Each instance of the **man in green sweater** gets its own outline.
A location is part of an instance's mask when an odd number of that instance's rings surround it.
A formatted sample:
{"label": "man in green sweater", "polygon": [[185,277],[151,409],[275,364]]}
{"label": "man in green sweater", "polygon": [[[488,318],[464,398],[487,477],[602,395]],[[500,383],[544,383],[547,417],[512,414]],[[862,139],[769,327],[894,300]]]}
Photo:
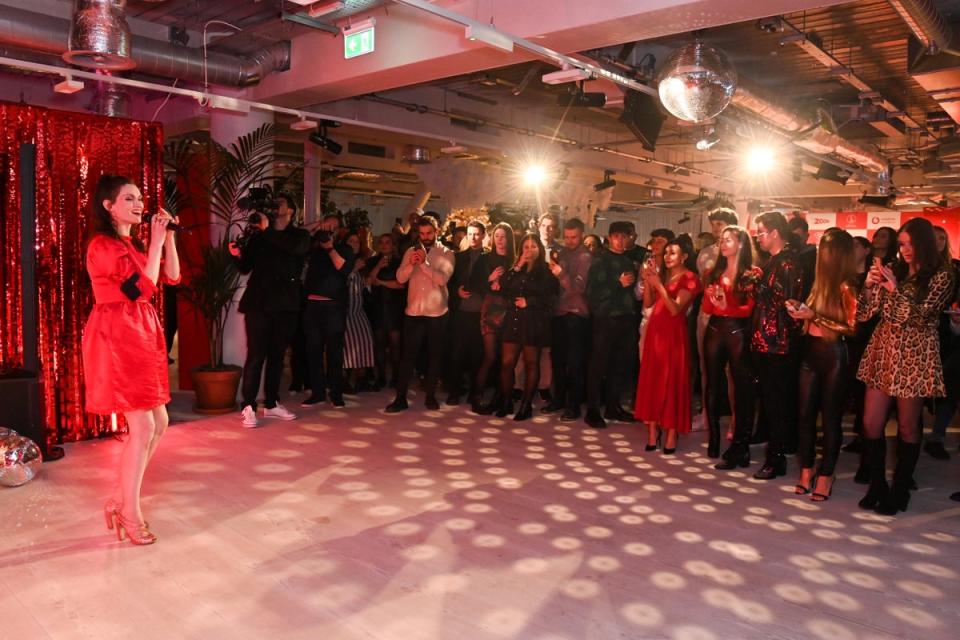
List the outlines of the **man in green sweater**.
{"label": "man in green sweater", "polygon": [[[587,296],[590,313],[593,320],[591,349],[588,378],[586,424],[595,429],[606,428],[606,421],[634,422],[632,414],[621,407],[620,402],[628,359],[625,354],[626,349],[637,349],[638,337],[636,331],[636,302],[632,293],[639,267],[625,252],[631,228],[630,223],[620,221],[611,223],[608,234],[609,246],[593,259],[588,275]],[[604,414],[599,411],[602,403],[605,408]]]}

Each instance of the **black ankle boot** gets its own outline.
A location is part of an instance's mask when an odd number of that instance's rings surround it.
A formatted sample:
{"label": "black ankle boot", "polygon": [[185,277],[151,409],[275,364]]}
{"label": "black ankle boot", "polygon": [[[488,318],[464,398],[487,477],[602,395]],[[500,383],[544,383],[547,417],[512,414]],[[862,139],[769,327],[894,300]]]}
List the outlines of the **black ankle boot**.
{"label": "black ankle boot", "polygon": [[889,502],[889,488],[885,475],[886,439],[882,437],[875,439],[865,438],[863,442],[863,455],[862,466],[866,469],[869,479],[869,487],[866,495],[857,504],[864,509],[874,509],[880,504]]}
{"label": "black ankle boot", "polygon": [[761,469],[756,472],[753,477],[756,479],[767,480],[786,475],[786,457],[782,454],[768,454],[765,462]]}
{"label": "black ankle boot", "polygon": [[499,392],[496,392],[488,403],[481,406],[478,412],[481,415],[490,415],[497,411],[501,407],[503,403],[501,398]]}
{"label": "black ankle boot", "polygon": [[750,450],[748,444],[734,442],[723,454],[721,461],[713,467],[718,470],[731,470],[739,467],[744,468],[749,466],[750,462]]}
{"label": "black ankle boot", "polygon": [[918,459],[921,447],[920,443],[909,443],[898,440],[897,453],[897,462],[891,490],[886,500],[881,501],[876,508],[877,513],[884,515],[895,515],[899,511],[906,511],[910,500],[910,488],[914,472]]}
{"label": "black ankle boot", "polygon": [[470,409],[473,413],[478,414],[483,414],[483,406],[481,402],[481,398],[479,394],[473,393],[469,399]]}

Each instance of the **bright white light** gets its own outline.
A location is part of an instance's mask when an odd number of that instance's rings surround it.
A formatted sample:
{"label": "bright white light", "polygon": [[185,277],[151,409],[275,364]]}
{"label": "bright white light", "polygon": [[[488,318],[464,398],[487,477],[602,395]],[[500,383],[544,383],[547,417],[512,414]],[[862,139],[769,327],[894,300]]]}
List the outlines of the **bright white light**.
{"label": "bright white light", "polygon": [[547,176],[546,170],[542,165],[536,164],[532,164],[525,168],[523,175],[525,184],[535,187],[543,183]]}
{"label": "bright white light", "polygon": [[764,146],[756,146],[748,150],[744,159],[744,165],[746,170],[751,173],[764,173],[770,171],[775,164],[775,154],[772,148]]}

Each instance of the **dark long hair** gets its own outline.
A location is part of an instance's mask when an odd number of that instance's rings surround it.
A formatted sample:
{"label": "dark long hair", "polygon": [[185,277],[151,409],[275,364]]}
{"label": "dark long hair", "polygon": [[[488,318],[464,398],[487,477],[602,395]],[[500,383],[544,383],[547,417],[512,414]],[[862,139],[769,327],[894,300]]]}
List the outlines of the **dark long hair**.
{"label": "dark long hair", "polygon": [[490,231],[489,235],[491,246],[491,253],[497,256],[494,236],[496,231],[501,228],[504,232],[507,240],[506,244],[508,264],[514,265],[516,257],[516,247],[513,227],[505,222],[499,222]]}
{"label": "dark long hair", "polygon": [[[748,231],[743,226],[731,225],[724,228],[719,241],[722,242],[723,235],[727,233],[735,234],[740,244],[738,255],[737,269],[733,284],[732,290],[738,301],[742,303],[741,280],[745,272],[753,267],[754,260],[753,255],[753,243]],[[718,257],[713,269],[706,274],[704,280],[704,285],[716,283],[721,279],[727,267],[727,258],[721,254],[718,246]]]}
{"label": "dark long hair", "polygon": [[668,241],[664,247],[664,253],[668,246],[674,245],[678,247],[682,253],[686,255],[686,259],[682,262],[682,266],[688,270],[696,273],[696,253],[694,249],[692,241],[688,234],[681,234],[680,236]]}
{"label": "dark long hair", "polygon": [[[936,272],[945,266],[941,254],[937,250],[933,226],[931,222],[923,218],[913,218],[905,223],[894,237],[898,239],[900,233],[907,233],[910,237],[914,256],[914,260],[917,264],[916,278],[917,288],[915,300],[919,302],[927,295],[930,281]],[[901,258],[893,265],[893,271],[899,283],[907,279],[909,272],[909,265]]]}
{"label": "dark long hair", "polygon": [[[887,265],[896,261],[897,260],[898,246],[898,234],[896,230],[891,227],[885,226],[877,229],[871,239],[871,257],[872,255],[872,242],[876,237],[876,235],[882,231],[888,234],[890,240],[886,250],[886,254],[881,259],[883,264]],[[872,264],[872,258],[867,262]]]}
{"label": "dark long hair", "polygon": [[[99,178],[94,191],[89,219],[90,239],[98,235],[104,235],[121,241],[121,236],[117,230],[113,219],[108,210],[102,205],[105,200],[112,202],[116,200],[121,189],[127,184],[137,186],[132,180],[124,176],[105,174]],[[135,235],[131,234],[131,241],[138,250],[146,251],[142,241]]]}
{"label": "dark long hair", "polygon": [[529,240],[534,241],[539,249],[539,255],[537,260],[531,266],[529,270],[532,271],[539,269],[547,269],[544,245],[540,239],[538,234],[534,233],[526,233],[518,244],[516,260],[514,262],[514,267],[522,256],[524,244]]}

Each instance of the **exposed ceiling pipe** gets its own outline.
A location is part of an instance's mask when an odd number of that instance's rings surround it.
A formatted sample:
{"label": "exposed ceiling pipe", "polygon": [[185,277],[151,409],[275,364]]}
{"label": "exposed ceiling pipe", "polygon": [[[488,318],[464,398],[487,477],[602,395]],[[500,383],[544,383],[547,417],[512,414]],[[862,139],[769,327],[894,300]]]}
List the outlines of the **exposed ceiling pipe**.
{"label": "exposed ceiling pipe", "polygon": [[[0,14],[0,46],[61,55],[67,50],[70,31],[70,21],[5,6]],[[290,65],[290,42],[280,42],[268,46],[249,56],[243,57],[208,51],[207,74],[210,85],[244,87],[256,84],[269,73],[288,70]],[[182,47],[146,38],[134,36],[131,42],[131,59],[136,62],[137,72],[162,77],[179,78],[184,81],[202,83],[204,79],[204,57],[200,49]]]}
{"label": "exposed ceiling pipe", "polygon": [[804,117],[760,95],[757,91],[746,86],[741,80],[731,102],[734,107],[753,113],[790,134],[796,134],[790,139],[794,144],[817,155],[828,155],[833,154],[860,167],[873,174],[880,183],[888,183],[890,176],[890,163],[882,154],[845,139],[821,126],[821,122]]}
{"label": "exposed ceiling pipe", "polygon": [[942,52],[960,56],[960,52],[953,47],[954,34],[951,27],[940,13],[932,0],[887,0],[892,8],[896,11],[911,30],[916,38],[923,44],[928,53],[934,54]]}
{"label": "exposed ceiling pipe", "polygon": [[67,63],[88,68],[120,71],[134,68],[136,63],[130,56],[131,31],[126,21],[126,0],[75,0],[70,30],[68,50],[63,54],[63,58]]}
{"label": "exposed ceiling pipe", "polygon": [[659,165],[671,170],[687,172],[692,175],[697,175],[734,183],[734,178],[645,156],[625,152],[602,145],[593,145],[575,139],[515,126],[493,120],[489,120],[461,114],[420,104],[402,101],[373,94],[358,97],[358,98],[402,108],[412,112],[442,116],[467,123],[479,127],[485,126],[575,147],[586,150],[607,153],[649,164]]}

